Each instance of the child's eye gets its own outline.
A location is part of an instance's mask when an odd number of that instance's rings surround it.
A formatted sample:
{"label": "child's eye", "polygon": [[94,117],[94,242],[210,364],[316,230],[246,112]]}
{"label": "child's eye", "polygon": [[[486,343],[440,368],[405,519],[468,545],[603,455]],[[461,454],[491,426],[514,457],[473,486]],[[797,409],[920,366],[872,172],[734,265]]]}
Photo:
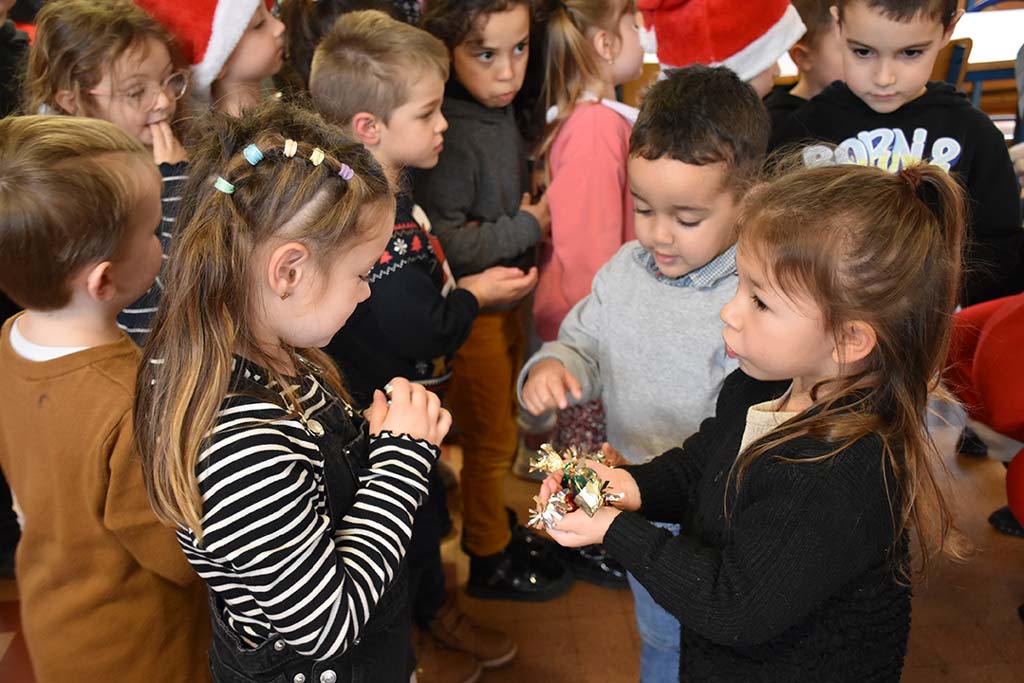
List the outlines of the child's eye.
{"label": "child's eye", "polygon": [[483,62],[490,62],[493,58],[493,52],[487,51],[478,54],[477,59]]}
{"label": "child's eye", "polygon": [[145,93],[145,90],[142,88],[136,88],[127,92],[125,95],[127,98],[133,101],[140,101]]}
{"label": "child's eye", "polygon": [[922,55],[924,51],[920,49],[909,49],[903,51],[903,55],[908,58],[913,59],[918,57]]}
{"label": "child's eye", "polygon": [[677,224],[683,227],[688,228],[692,228],[696,227],[700,225],[702,221],[697,221],[691,222],[680,219],[676,219]]}
{"label": "child's eye", "polygon": [[252,28],[254,30],[258,30],[262,28],[265,24],[265,21],[261,20],[255,24]]}
{"label": "child's eye", "polygon": [[858,48],[856,47],[851,49],[854,55],[860,58],[866,58],[871,56],[872,50],[869,48]]}
{"label": "child's eye", "polygon": [[751,295],[751,298],[756,308],[763,311],[768,310],[767,305],[756,295]]}
{"label": "child's eye", "polygon": [[651,209],[644,208],[634,205],[634,213],[644,216],[648,216],[652,214]]}
{"label": "child's eye", "polygon": [[524,41],[518,44],[514,48],[514,54],[521,55],[526,52],[528,47],[528,43]]}

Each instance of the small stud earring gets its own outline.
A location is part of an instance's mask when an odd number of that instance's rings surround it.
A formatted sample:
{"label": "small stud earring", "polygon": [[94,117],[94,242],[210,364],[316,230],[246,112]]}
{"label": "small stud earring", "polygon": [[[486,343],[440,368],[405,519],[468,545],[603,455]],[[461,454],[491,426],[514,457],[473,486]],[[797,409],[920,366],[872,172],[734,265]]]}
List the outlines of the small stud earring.
{"label": "small stud earring", "polygon": [[287,292],[283,292],[279,295],[281,300],[283,301],[289,298],[290,296],[290,292],[285,291]]}

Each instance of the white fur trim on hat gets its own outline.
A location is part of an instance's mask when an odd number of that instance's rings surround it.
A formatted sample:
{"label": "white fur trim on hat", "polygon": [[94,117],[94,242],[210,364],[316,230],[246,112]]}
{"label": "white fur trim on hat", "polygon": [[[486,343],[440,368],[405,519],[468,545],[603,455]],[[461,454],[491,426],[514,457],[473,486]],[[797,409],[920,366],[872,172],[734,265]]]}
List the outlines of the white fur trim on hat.
{"label": "white fur trim on hat", "polygon": [[214,13],[211,36],[202,60],[192,67],[192,94],[201,101],[208,102],[211,98],[211,86],[230,57],[263,0],[219,0]]}
{"label": "white fur trim on hat", "polygon": [[773,65],[805,34],[806,28],[795,7],[789,5],[781,18],[764,33],[740,51],[724,60],[721,65],[726,66],[736,72],[740,79],[748,81]]}

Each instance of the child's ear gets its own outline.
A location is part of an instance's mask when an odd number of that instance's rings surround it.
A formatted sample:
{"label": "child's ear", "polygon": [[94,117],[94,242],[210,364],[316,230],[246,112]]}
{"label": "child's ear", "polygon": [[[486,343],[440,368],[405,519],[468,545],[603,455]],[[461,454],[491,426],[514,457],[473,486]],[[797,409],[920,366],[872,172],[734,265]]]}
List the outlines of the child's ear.
{"label": "child's ear", "polygon": [[807,46],[800,42],[798,42],[791,47],[789,51],[790,57],[800,72],[805,72],[810,71],[813,67],[813,56],[812,52]]}
{"label": "child's ear", "polygon": [[945,47],[951,39],[959,20],[963,17],[965,10],[963,9],[959,9],[954,12],[954,15],[947,29],[944,31],[942,39],[941,47]]}
{"label": "child's ear", "polygon": [[600,58],[608,64],[612,64],[616,55],[614,36],[609,31],[602,29],[598,29],[591,37],[592,44]]}
{"label": "child's ear", "polygon": [[834,27],[837,31],[840,25],[840,16],[839,9],[837,5],[832,5],[829,9],[831,15],[832,15]]}
{"label": "child's ear", "polygon": [[283,300],[288,298],[295,290],[307,275],[307,271],[312,264],[311,254],[306,245],[298,242],[288,242],[274,249],[269,258],[267,269],[268,283],[272,291]]}
{"label": "child's ear", "polygon": [[841,336],[837,341],[833,354],[833,361],[840,365],[853,365],[867,358],[877,345],[877,335],[873,327],[866,322],[858,320],[845,323],[842,327]]}
{"label": "child's ear", "polygon": [[88,295],[94,300],[100,302],[106,302],[111,300],[116,293],[116,286],[111,276],[112,268],[112,262],[108,261],[104,261],[89,268],[85,274],[85,284]]}
{"label": "child's ear", "polygon": [[70,90],[61,90],[56,93],[54,100],[56,104],[65,114],[72,115],[81,115],[78,96]]}
{"label": "child's ear", "polygon": [[370,147],[379,144],[381,139],[381,130],[383,125],[379,118],[373,114],[368,112],[358,112],[352,117],[351,124],[352,131],[358,140],[365,146]]}

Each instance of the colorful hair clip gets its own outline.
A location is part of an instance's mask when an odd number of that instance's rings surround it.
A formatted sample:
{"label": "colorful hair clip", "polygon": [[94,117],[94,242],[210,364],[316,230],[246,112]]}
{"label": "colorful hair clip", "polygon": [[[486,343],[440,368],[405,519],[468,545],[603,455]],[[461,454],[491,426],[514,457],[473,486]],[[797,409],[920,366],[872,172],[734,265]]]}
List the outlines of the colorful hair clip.
{"label": "colorful hair clip", "polygon": [[284,146],[284,156],[290,158],[294,157],[298,149],[298,145],[296,141],[290,139],[286,139]]}
{"label": "colorful hair clip", "polygon": [[354,171],[349,165],[345,163],[341,163],[340,168],[338,175],[344,180],[347,181],[351,180],[354,176]]}
{"label": "colorful hair clip", "polygon": [[264,159],[264,156],[260,149],[254,144],[251,144],[243,149],[243,155],[251,166],[255,166]]}
{"label": "colorful hair clip", "polygon": [[231,183],[219,175],[214,183],[214,188],[227,195],[233,194],[235,190],[235,186]]}
{"label": "colorful hair clip", "polygon": [[325,154],[321,148],[317,147],[312,150],[309,159],[313,166],[319,166],[323,162],[325,158]]}

